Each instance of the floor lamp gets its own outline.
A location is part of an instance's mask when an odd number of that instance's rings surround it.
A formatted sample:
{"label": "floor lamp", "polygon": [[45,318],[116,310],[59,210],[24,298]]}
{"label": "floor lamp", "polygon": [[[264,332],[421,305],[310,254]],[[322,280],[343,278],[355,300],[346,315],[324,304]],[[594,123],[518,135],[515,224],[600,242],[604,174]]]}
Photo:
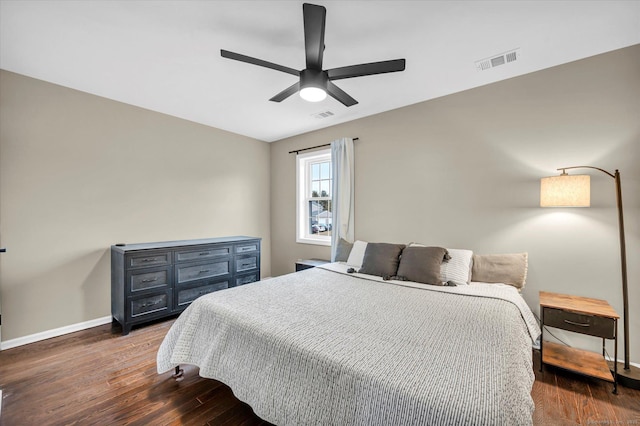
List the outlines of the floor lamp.
{"label": "floor lamp", "polygon": [[[635,389],[640,389],[640,369],[629,364],[629,307],[626,254],[623,213],[620,173],[616,169],[614,174],[600,168],[589,166],[573,166],[556,169],[563,172],[560,176],[541,178],[541,188],[540,203],[541,207],[590,207],[590,175],[568,175],[565,170],[584,168],[597,170],[614,179],[616,189],[621,259],[623,306],[624,356],[624,364],[618,363],[618,382],[624,386]],[[614,360],[609,364],[613,370],[613,363],[618,361]]]}

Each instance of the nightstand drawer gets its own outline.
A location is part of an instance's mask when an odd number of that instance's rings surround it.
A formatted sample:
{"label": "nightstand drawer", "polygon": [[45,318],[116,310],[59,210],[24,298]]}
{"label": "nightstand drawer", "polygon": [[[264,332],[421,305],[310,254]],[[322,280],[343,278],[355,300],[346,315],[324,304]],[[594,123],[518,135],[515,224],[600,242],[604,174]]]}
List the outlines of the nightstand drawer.
{"label": "nightstand drawer", "polygon": [[615,329],[616,321],[610,318],[578,313],[557,309],[544,307],[544,325],[593,336],[609,339],[615,338]]}

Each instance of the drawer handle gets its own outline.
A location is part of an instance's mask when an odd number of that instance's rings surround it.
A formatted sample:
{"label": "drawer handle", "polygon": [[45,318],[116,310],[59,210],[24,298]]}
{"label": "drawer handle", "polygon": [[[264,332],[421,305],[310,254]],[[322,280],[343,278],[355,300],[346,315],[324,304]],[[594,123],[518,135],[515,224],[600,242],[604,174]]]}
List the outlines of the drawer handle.
{"label": "drawer handle", "polygon": [[142,259],[142,262],[151,262],[156,261],[156,258],[146,258]]}
{"label": "drawer handle", "polygon": [[253,247],[247,246],[249,247],[242,247],[241,246],[240,251],[248,251],[253,250]]}
{"label": "drawer handle", "polygon": [[199,272],[200,274],[210,272],[210,270],[200,270]]}
{"label": "drawer handle", "polygon": [[588,323],[579,323],[568,320],[565,319],[564,322],[571,325],[582,327],[588,327],[591,325]]}
{"label": "drawer handle", "polygon": [[152,279],[144,279],[140,282],[144,283],[153,282],[158,280],[158,278],[156,277]]}
{"label": "drawer handle", "polygon": [[198,256],[205,256],[210,255],[210,252],[203,252],[198,254],[200,255]]}

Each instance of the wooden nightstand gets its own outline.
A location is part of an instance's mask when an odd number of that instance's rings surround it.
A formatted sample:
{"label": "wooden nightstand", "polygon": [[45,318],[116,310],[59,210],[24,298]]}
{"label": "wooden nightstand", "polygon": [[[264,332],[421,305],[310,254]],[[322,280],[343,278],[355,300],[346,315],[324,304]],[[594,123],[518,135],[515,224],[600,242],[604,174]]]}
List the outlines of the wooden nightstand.
{"label": "wooden nightstand", "polygon": [[298,272],[307,269],[314,268],[314,267],[328,263],[331,263],[327,260],[319,259],[306,259],[304,260],[300,260],[296,261],[295,267],[295,271]]}
{"label": "wooden nightstand", "polygon": [[541,363],[539,368],[542,372],[543,364],[547,364],[610,382],[614,384],[613,393],[617,395],[617,362],[612,375],[605,358],[605,339],[613,339],[615,350],[614,359],[617,359],[617,321],[619,316],[609,304],[602,300],[540,291],[540,297],[541,329],[544,334],[544,326],[552,327],[583,334],[602,338],[602,357],[597,353],[573,348],[551,342],[545,342],[542,333],[540,341]]}

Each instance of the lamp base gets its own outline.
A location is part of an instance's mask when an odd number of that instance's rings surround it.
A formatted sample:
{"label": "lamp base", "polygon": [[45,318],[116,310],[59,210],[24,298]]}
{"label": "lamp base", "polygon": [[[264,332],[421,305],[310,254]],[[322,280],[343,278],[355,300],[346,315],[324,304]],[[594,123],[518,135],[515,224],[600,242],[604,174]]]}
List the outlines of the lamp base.
{"label": "lamp base", "polygon": [[[617,382],[621,385],[625,387],[633,389],[640,390],[640,368],[630,365],[628,370],[624,370],[624,363],[620,362],[617,362]],[[609,366],[613,374],[614,369],[614,365],[612,361],[608,361]]]}

